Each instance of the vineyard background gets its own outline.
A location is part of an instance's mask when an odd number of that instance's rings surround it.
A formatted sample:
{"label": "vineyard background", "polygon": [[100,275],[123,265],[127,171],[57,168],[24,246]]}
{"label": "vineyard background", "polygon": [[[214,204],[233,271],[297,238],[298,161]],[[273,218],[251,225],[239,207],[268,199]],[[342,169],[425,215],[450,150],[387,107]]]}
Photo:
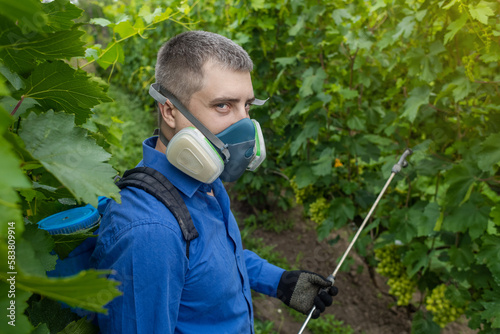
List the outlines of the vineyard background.
{"label": "vineyard background", "polygon": [[[0,307],[5,311],[15,299],[16,327],[0,321],[1,333],[93,333],[97,328],[55,301],[97,312],[105,312],[104,305],[119,294],[116,282],[106,280],[104,272],[88,270],[70,278],[49,278],[46,274],[78,244],[93,234],[91,230],[56,238],[37,228],[35,223],[53,213],[88,203],[96,206],[98,195],[120,199],[112,178],[140,161],[140,140],[150,136],[155,125],[154,106],[146,91],[154,79],[155,54],[163,41],[187,29],[203,29],[223,34],[245,47],[254,61],[253,81],[256,98],[270,98],[265,106],[251,112],[264,128],[268,157],[257,173],[246,173],[237,183],[228,185],[237,205],[245,244],[276,264],[291,267],[305,266],[300,252],[294,258],[273,248],[280,235],[299,231],[290,242],[300,243],[309,233],[335,259],[360,224],[389,175],[391,167],[407,146],[414,150],[409,167],[397,176],[355,247],[356,252],[341,272],[354,280],[371,275],[387,291],[386,283],[402,288],[382,297],[398,316],[407,317],[406,330],[416,333],[440,333],[445,325],[460,315],[474,333],[500,333],[500,3],[482,0],[404,1],[223,0],[195,1],[78,1],[75,5],[65,0],[42,3],[36,0],[0,1],[0,108],[2,173],[0,177]],[[324,317],[310,328],[316,332],[349,333],[357,323],[340,324],[334,317]],[[256,332],[271,333],[281,327],[279,317],[257,321]],[[444,287],[443,310],[431,310],[428,297]],[[9,272],[16,272],[14,286],[11,282]],[[328,275],[334,261],[322,270]],[[304,318],[287,312],[286,317]]]}

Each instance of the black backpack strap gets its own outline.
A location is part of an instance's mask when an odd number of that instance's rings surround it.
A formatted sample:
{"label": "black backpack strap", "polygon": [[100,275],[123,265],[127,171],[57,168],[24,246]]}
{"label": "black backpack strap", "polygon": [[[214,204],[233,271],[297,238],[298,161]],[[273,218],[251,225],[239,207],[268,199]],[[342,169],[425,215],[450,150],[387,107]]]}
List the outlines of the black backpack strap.
{"label": "black backpack strap", "polygon": [[186,255],[189,260],[189,249],[190,241],[198,237],[199,235],[195,227],[186,205],[183,200],[178,191],[167,178],[155,169],[148,167],[138,167],[126,171],[123,177],[115,184],[121,189],[128,187],[134,187],[145,191],[156,198],[166,206],[172,213],[176,219],[181,229],[183,236],[186,241]]}

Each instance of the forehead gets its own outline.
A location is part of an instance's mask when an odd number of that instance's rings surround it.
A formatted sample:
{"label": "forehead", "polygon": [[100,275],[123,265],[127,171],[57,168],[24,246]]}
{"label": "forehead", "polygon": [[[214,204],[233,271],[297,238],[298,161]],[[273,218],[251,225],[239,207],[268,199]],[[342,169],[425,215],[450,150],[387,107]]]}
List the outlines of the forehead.
{"label": "forehead", "polygon": [[206,62],[203,67],[203,84],[202,89],[193,95],[202,95],[206,97],[210,96],[212,98],[222,96],[243,99],[249,99],[253,98],[253,89],[250,72],[246,71],[237,71],[225,68],[213,62]]}

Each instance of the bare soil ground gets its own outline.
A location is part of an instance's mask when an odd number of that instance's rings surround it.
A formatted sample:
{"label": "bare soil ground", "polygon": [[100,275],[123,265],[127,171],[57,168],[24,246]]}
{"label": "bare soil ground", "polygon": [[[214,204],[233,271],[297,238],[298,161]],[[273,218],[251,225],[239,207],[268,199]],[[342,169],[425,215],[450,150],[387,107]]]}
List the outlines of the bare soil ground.
{"label": "bare soil ground", "polygon": [[[349,271],[339,271],[336,278],[336,285],[339,289],[339,294],[334,299],[334,304],[324,312],[335,314],[335,318],[352,327],[355,333],[376,334],[396,334],[411,333],[411,320],[414,313],[409,311],[407,307],[400,307],[396,305],[394,297],[389,295],[386,279],[370,269],[359,255],[354,250],[350,254],[354,261]],[[312,222],[302,219],[302,208],[298,207],[285,214],[287,219],[294,219],[294,228],[279,233],[258,229],[252,233],[253,237],[262,238],[266,245],[277,245],[274,249],[286,257],[289,263],[295,263],[298,256],[300,269],[312,271],[328,276],[336,267],[336,261],[340,258],[347,248],[349,243],[349,229],[334,232],[326,239],[319,242]],[[297,322],[288,313],[283,310],[286,306],[276,299],[256,294],[254,301],[256,318],[275,322],[275,330],[280,333],[298,333],[303,321]],[[470,334],[476,332],[469,329],[464,318],[449,325],[441,332],[445,334]],[[237,213],[244,211],[240,205],[236,204],[233,209],[239,221],[243,221],[242,215]],[[333,245],[329,245],[328,240],[336,239],[337,235],[341,238]],[[306,329],[305,333],[312,333]]]}

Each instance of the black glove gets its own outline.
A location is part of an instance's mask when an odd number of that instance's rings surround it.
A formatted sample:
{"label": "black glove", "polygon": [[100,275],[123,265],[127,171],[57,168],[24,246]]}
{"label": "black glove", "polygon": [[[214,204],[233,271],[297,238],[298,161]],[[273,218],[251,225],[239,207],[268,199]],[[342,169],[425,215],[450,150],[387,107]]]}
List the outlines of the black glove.
{"label": "black glove", "polygon": [[332,297],[338,294],[338,289],[329,281],[322,276],[312,272],[297,270],[299,271],[285,271],[280,280],[277,291],[277,297],[288,306],[306,315],[311,311],[313,304],[316,308],[311,317],[315,319],[319,317],[320,313],[324,311],[326,307],[332,305]]}

